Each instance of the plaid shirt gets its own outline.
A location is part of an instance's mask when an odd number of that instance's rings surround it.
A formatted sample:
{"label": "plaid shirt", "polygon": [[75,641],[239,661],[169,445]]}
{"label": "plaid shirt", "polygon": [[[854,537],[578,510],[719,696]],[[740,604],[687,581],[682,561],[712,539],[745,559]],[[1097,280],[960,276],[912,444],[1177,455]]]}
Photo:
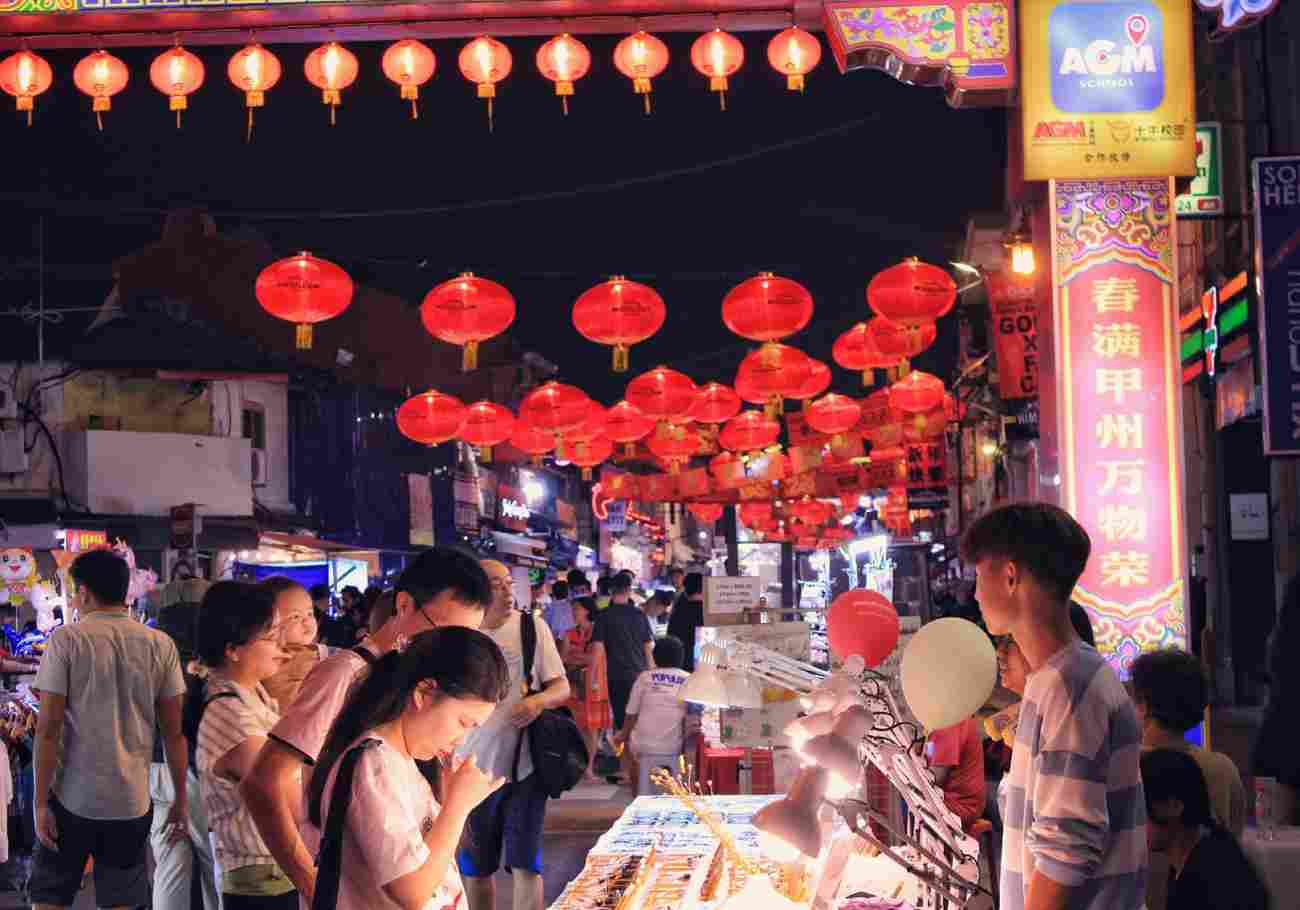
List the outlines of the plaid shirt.
{"label": "plaid shirt", "polygon": [[1080,642],[1061,650],[1028,678],[1003,808],[1005,830],[1001,882],[1001,910],[1022,910],[1034,870],[1074,890],[1071,910],[1138,910],[1143,904],[1147,868],[1146,811],[1139,766],[1141,735],[1134,708],[1119,680],[1096,650]]}

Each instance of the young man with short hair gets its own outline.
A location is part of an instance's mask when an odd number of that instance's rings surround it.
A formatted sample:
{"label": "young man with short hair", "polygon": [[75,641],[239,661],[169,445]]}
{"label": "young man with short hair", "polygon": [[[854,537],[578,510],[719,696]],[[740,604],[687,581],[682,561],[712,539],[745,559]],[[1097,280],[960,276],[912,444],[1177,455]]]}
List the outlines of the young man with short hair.
{"label": "young man with short hair", "polygon": [[611,603],[596,619],[591,640],[593,660],[598,660],[597,655],[604,653],[609,694],[615,729],[622,729],[625,717],[625,710],[634,684],[638,676],[653,664],[652,650],[654,638],[650,631],[645,614],[630,601],[631,581],[627,575],[620,573],[612,578],[610,588]]}
{"label": "young man with short hair", "polygon": [[1070,596],[1088,561],[1091,545],[1087,532],[1064,510],[1042,502],[1001,506],[984,515],[968,530],[962,543],[962,561],[976,568],[976,597],[990,633],[1013,636],[1030,667],[1008,781],[1000,893],[1002,910],[1138,910],[1143,904],[1147,869],[1146,816],[1139,765],[1141,732],[1133,705],[1118,678],[1097,651],[1081,642],[1070,618]]}
{"label": "young man with short hair", "polygon": [[676,601],[669,619],[668,633],[682,641],[685,651],[684,669],[689,672],[695,672],[695,646],[696,630],[703,625],[704,582],[702,573],[693,572],[686,575],[683,585],[683,591]]}
{"label": "young man with short hair", "polygon": [[[487,560],[482,563],[492,582],[493,599],[484,616],[481,630],[501,648],[510,672],[509,694],[482,725],[469,732],[457,753],[461,758],[472,755],[483,772],[508,781],[475,808],[466,822],[464,841],[456,856],[470,910],[497,910],[494,875],[503,864],[512,877],[514,910],[542,910],[544,899],[542,873],[542,842],[547,796],[535,773],[526,729],[544,710],[564,707],[571,690],[556,644],[539,616],[514,609],[513,584],[510,569],[499,561]],[[523,623],[532,623],[536,638],[529,686],[534,694],[524,696]],[[516,778],[515,755],[519,758]]]}
{"label": "young man with short hair", "polygon": [[140,907],[151,900],[145,861],[151,826],[149,775],[157,724],[175,798],[165,823],[173,837],[183,837],[188,818],[187,781],[188,755],[181,723],[184,686],[177,648],[171,638],[134,620],[126,604],[131,572],[125,560],[109,550],[95,550],[80,555],[71,567],[72,602],[80,611],[81,621],[52,632],[34,684],[41,697],[36,746],[34,802],[37,845],[30,882],[31,900],[38,910],[72,906],[80,889],[88,858],[93,858],[96,899],[99,908]]}
{"label": "young man with short hair", "polygon": [[1169,748],[1187,752],[1198,764],[1206,780],[1216,821],[1236,837],[1241,835],[1246,823],[1246,796],[1240,773],[1233,760],[1226,755],[1196,747],[1185,739],[1186,732],[1203,721],[1208,703],[1208,685],[1203,667],[1195,656],[1177,649],[1165,649],[1139,654],[1130,669],[1134,702],[1142,729],[1143,749]]}
{"label": "young man with short hair", "polygon": [[297,889],[305,907],[310,907],[316,880],[315,856],[321,833],[309,824],[302,810],[305,785],[327,737],[354,684],[364,676],[370,664],[412,636],[434,628],[449,626],[479,627],[492,591],[486,572],[472,556],[453,548],[439,548],[423,552],[400,576],[392,602],[392,618],[353,649],[339,651],[319,663],[304,680],[297,700],[282,713],[239,791],[266,846]]}

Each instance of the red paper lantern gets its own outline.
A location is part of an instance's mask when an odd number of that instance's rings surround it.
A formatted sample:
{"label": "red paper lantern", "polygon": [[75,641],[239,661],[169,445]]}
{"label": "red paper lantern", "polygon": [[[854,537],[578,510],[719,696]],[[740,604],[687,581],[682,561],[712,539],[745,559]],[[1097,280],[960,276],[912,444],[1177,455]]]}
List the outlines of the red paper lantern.
{"label": "red paper lantern", "polygon": [[851,398],[831,392],[805,408],[805,417],[808,425],[818,432],[827,435],[836,437],[853,429],[861,418],[861,406]]}
{"label": "red paper lantern", "polygon": [[768,398],[755,386],[751,376],[744,371],[738,371],[734,385],[735,390],[742,402],[750,404],[764,405],[768,404]]}
{"label": "red paper lantern", "polygon": [[461,432],[468,410],[456,397],[431,390],[411,397],[397,411],[397,424],[400,432],[409,439],[430,446],[440,444],[456,437]]}
{"label": "red paper lantern", "polygon": [[701,444],[700,437],[686,425],[668,422],[661,422],[647,440],[647,446],[654,455],[668,463],[670,467],[670,473],[678,473],[680,467],[699,451]]}
{"label": "red paper lantern", "polygon": [[486,462],[491,461],[491,448],[509,439],[516,422],[516,418],[509,408],[486,400],[482,400],[469,405],[459,435],[461,439],[468,443],[479,447],[481,459]]}
{"label": "red paper lantern", "polygon": [[512,323],[516,314],[515,300],[508,290],[496,282],[466,272],[437,286],[426,295],[421,307],[421,318],[428,332],[439,340],[462,346],[462,371],[470,371],[477,367],[479,344],[505,331]]}
{"label": "red paper lantern", "polygon": [[586,415],[579,425],[565,432],[565,441],[570,442],[587,441],[606,434],[607,410],[598,403],[589,399]]}
{"label": "red paper lantern", "polygon": [[725,100],[729,77],[739,70],[744,61],[744,48],[740,41],[730,34],[717,28],[698,37],[691,47],[691,63],[703,75],[709,78],[710,91],[719,93],[721,110],[727,109]]}
{"label": "red paper lantern", "polygon": [[864,387],[870,386],[874,380],[872,372],[876,369],[885,369],[897,365],[898,358],[890,358],[880,351],[871,332],[868,322],[860,322],[841,335],[833,345],[832,356],[837,365],[845,369],[862,373]]}
{"label": "red paper lantern", "polygon": [[129,80],[129,70],[124,62],[103,50],[98,50],[81,59],[74,69],[73,78],[78,89],[92,98],[92,110],[96,115],[98,127],[102,130],[102,113],[111,109],[111,98],[124,89]]}
{"label": "red paper lantern", "polygon": [[31,125],[35,97],[49,89],[53,81],[52,69],[46,60],[33,52],[23,49],[0,61],[0,89],[16,98],[16,110],[27,113],[27,125]]}
{"label": "red paper lantern", "polygon": [[582,469],[582,480],[592,480],[592,468],[602,463],[612,456],[614,448],[613,442],[603,435],[598,435],[590,439],[574,443],[568,446],[568,460]]}
{"label": "red paper lantern", "polygon": [[738,509],[738,515],[742,523],[748,527],[754,528],[774,521],[772,504],[768,502],[747,502],[740,505]]}
{"label": "red paper lantern", "polygon": [[680,372],[661,366],[638,376],[628,384],[625,399],[647,416],[656,420],[676,421],[685,419],[695,403],[698,388],[691,379]]}
{"label": "red paper lantern", "polygon": [[345,271],[334,263],[313,256],[306,251],[273,263],[260,273],[255,284],[255,296],[261,306],[273,316],[296,324],[296,347],[301,351],[312,347],[312,324],[335,318],[351,305],[354,288],[353,282]]}
{"label": "red paper lantern", "polygon": [[915,356],[933,344],[937,337],[937,327],[934,323],[924,324],[914,331],[882,318],[876,318],[867,323],[867,332],[869,340],[891,367],[897,367],[905,360]]}
{"label": "red paper lantern", "polygon": [[341,90],[350,86],[356,80],[359,70],[358,60],[355,55],[337,42],[330,42],[315,49],[307,56],[304,67],[306,77],[313,85],[322,90],[323,103],[328,106],[331,126],[336,123],[336,108],[341,102]]}
{"label": "red paper lantern", "polygon": [[516,422],[509,439],[511,446],[531,456],[535,462],[540,461],[541,457],[554,449],[557,441],[555,434],[538,427],[523,419],[522,415]]}
{"label": "red paper lantern", "polygon": [[436,69],[436,54],[422,42],[410,38],[397,41],[386,49],[381,61],[381,66],[386,77],[399,86],[401,99],[411,101],[411,119],[418,119],[418,104],[419,88],[432,79]]}
{"label": "red paper lantern", "polygon": [[661,74],[669,62],[669,49],[660,39],[644,31],[638,31],[619,42],[614,51],[614,62],[617,69],[625,76],[633,81],[634,93],[644,96],[646,115],[651,112],[650,96],[652,89],[651,80]]}
{"label": "red paper lantern", "polygon": [[590,52],[582,42],[566,33],[557,36],[544,43],[537,53],[536,60],[539,71],[546,78],[554,82],[556,95],[561,97],[564,114],[568,114],[568,97],[573,95],[575,82],[587,74],[591,64]]}
{"label": "red paper lantern", "polygon": [[666,318],[666,306],[661,296],[650,287],[616,275],[608,280],[584,292],[575,302],[572,317],[575,326],[583,337],[598,343],[613,346],[613,371],[622,373],[629,369],[629,346],[647,340],[662,327]]}
{"label": "red paper lantern", "polygon": [[796,348],[770,341],[750,354],[742,361],[738,374],[737,390],[743,381],[747,387],[762,395],[767,403],[769,412],[774,415],[780,413],[783,398],[798,392],[808,379],[812,370],[811,358]]}
{"label": "red paper lantern", "polygon": [[729,330],[741,337],[760,342],[777,341],[796,333],[807,326],[813,316],[814,304],[811,294],[800,284],[790,279],[776,276],[769,272],[764,272],[739,284],[728,293],[722,303],[723,320]]}
{"label": "red paper lantern", "polygon": [[910,258],[879,273],[872,279],[867,288],[867,304],[878,315],[910,331],[918,332],[948,313],[955,304],[957,287],[953,279],[945,270],[922,262],[915,258]]}
{"label": "red paper lantern", "polygon": [[922,442],[939,437],[943,432],[948,422],[948,418],[945,407],[941,404],[928,412],[909,414],[902,419],[903,437],[910,442]]}
{"label": "red paper lantern", "polygon": [[259,44],[254,43],[244,47],[233,55],[228,64],[227,73],[233,85],[245,93],[247,116],[247,137],[251,139],[254,117],[254,109],[265,106],[265,92],[277,84],[282,74],[282,67],[277,57]]}
{"label": "red paper lantern", "polygon": [[520,406],[519,418],[540,429],[558,434],[577,429],[586,420],[592,403],[590,398],[580,389],[573,386],[550,381],[537,388],[526,396]]}
{"label": "red paper lantern", "polygon": [[802,385],[794,392],[787,395],[790,399],[798,400],[805,403],[809,400],[821,395],[830,385],[832,377],[829,367],[821,361],[810,357],[809,362],[810,370],[808,376]]}
{"label": "red paper lantern", "polygon": [[819,526],[827,522],[832,516],[833,509],[829,504],[818,499],[807,497],[791,505],[791,513],[798,519],[808,525]]}
{"label": "red paper lantern", "polygon": [[764,449],[776,442],[780,435],[781,428],[778,421],[760,411],[744,411],[725,425],[719,437],[720,445],[733,452],[746,452]]}
{"label": "red paper lantern", "polygon": [[713,503],[688,503],[687,508],[698,521],[705,523],[710,523],[715,522],[721,518],[725,509],[721,504]]}
{"label": "red paper lantern", "polygon": [[891,409],[909,414],[928,412],[942,405],[945,393],[942,381],[933,375],[920,371],[912,371],[908,376],[889,387],[889,402]]}
{"label": "red paper lantern", "polygon": [[506,45],[489,36],[483,35],[472,40],[461,50],[458,60],[459,68],[463,76],[477,86],[477,97],[487,100],[487,106],[490,132],[493,127],[493,104],[496,93],[496,84],[508,76],[512,67],[512,56]]}
{"label": "red paper lantern", "polygon": [[744,463],[742,458],[729,451],[723,451],[710,459],[708,470],[718,481],[735,477],[735,465],[741,465],[741,471],[743,475]]}
{"label": "red paper lantern", "polygon": [[625,444],[630,450],[636,442],[650,434],[656,426],[656,421],[642,413],[639,409],[626,400],[621,400],[606,411],[605,433],[613,442]]}
{"label": "red paper lantern", "polygon": [[788,90],[803,92],[805,84],[805,75],[817,66],[821,57],[821,45],[815,37],[797,26],[792,26],[775,35],[769,43],[767,51],[768,59],[773,68],[787,77]]}
{"label": "red paper lantern", "polygon": [[897,609],[885,596],[874,591],[859,589],[844,592],[833,601],[827,616],[827,634],[831,650],[842,660],[855,655],[861,656],[868,668],[877,667],[892,653],[899,639],[900,626]]}
{"label": "red paper lantern", "polygon": [[738,394],[731,388],[716,382],[711,382],[699,388],[695,402],[688,415],[690,419],[702,423],[724,423],[739,413],[742,403]]}
{"label": "red paper lantern", "polygon": [[195,92],[203,84],[205,73],[204,65],[199,58],[182,47],[176,46],[158,55],[150,66],[150,79],[155,88],[169,98],[169,109],[176,112],[177,129],[181,124],[181,112],[187,109],[189,95]]}

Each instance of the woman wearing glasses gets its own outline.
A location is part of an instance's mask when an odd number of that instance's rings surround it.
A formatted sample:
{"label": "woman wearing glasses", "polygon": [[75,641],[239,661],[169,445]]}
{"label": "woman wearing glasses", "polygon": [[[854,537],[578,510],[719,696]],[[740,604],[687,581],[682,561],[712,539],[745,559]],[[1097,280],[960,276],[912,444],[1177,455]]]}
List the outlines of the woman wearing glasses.
{"label": "woman wearing glasses", "polygon": [[297,891],[269,852],[253,824],[238,789],[279,716],[277,705],[263,684],[284,666],[289,657],[282,645],[282,620],[276,615],[276,599],[266,587],[236,582],[221,582],[213,585],[205,596],[199,613],[198,654],[209,672],[203,697],[186,709],[198,715],[196,760],[201,790],[213,838],[225,910],[294,910],[298,904]]}

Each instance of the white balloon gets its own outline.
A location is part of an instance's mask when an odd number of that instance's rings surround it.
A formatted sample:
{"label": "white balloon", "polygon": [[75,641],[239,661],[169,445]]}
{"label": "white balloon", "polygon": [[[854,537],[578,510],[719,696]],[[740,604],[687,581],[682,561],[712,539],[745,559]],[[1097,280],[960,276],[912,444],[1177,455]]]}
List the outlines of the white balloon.
{"label": "white balloon", "polygon": [[993,691],[997,680],[996,654],[988,635],[974,623],[961,618],[943,618],[925,625],[910,641],[902,656],[900,670],[902,688],[909,708],[920,723],[929,731],[953,725],[971,716],[985,704]]}

